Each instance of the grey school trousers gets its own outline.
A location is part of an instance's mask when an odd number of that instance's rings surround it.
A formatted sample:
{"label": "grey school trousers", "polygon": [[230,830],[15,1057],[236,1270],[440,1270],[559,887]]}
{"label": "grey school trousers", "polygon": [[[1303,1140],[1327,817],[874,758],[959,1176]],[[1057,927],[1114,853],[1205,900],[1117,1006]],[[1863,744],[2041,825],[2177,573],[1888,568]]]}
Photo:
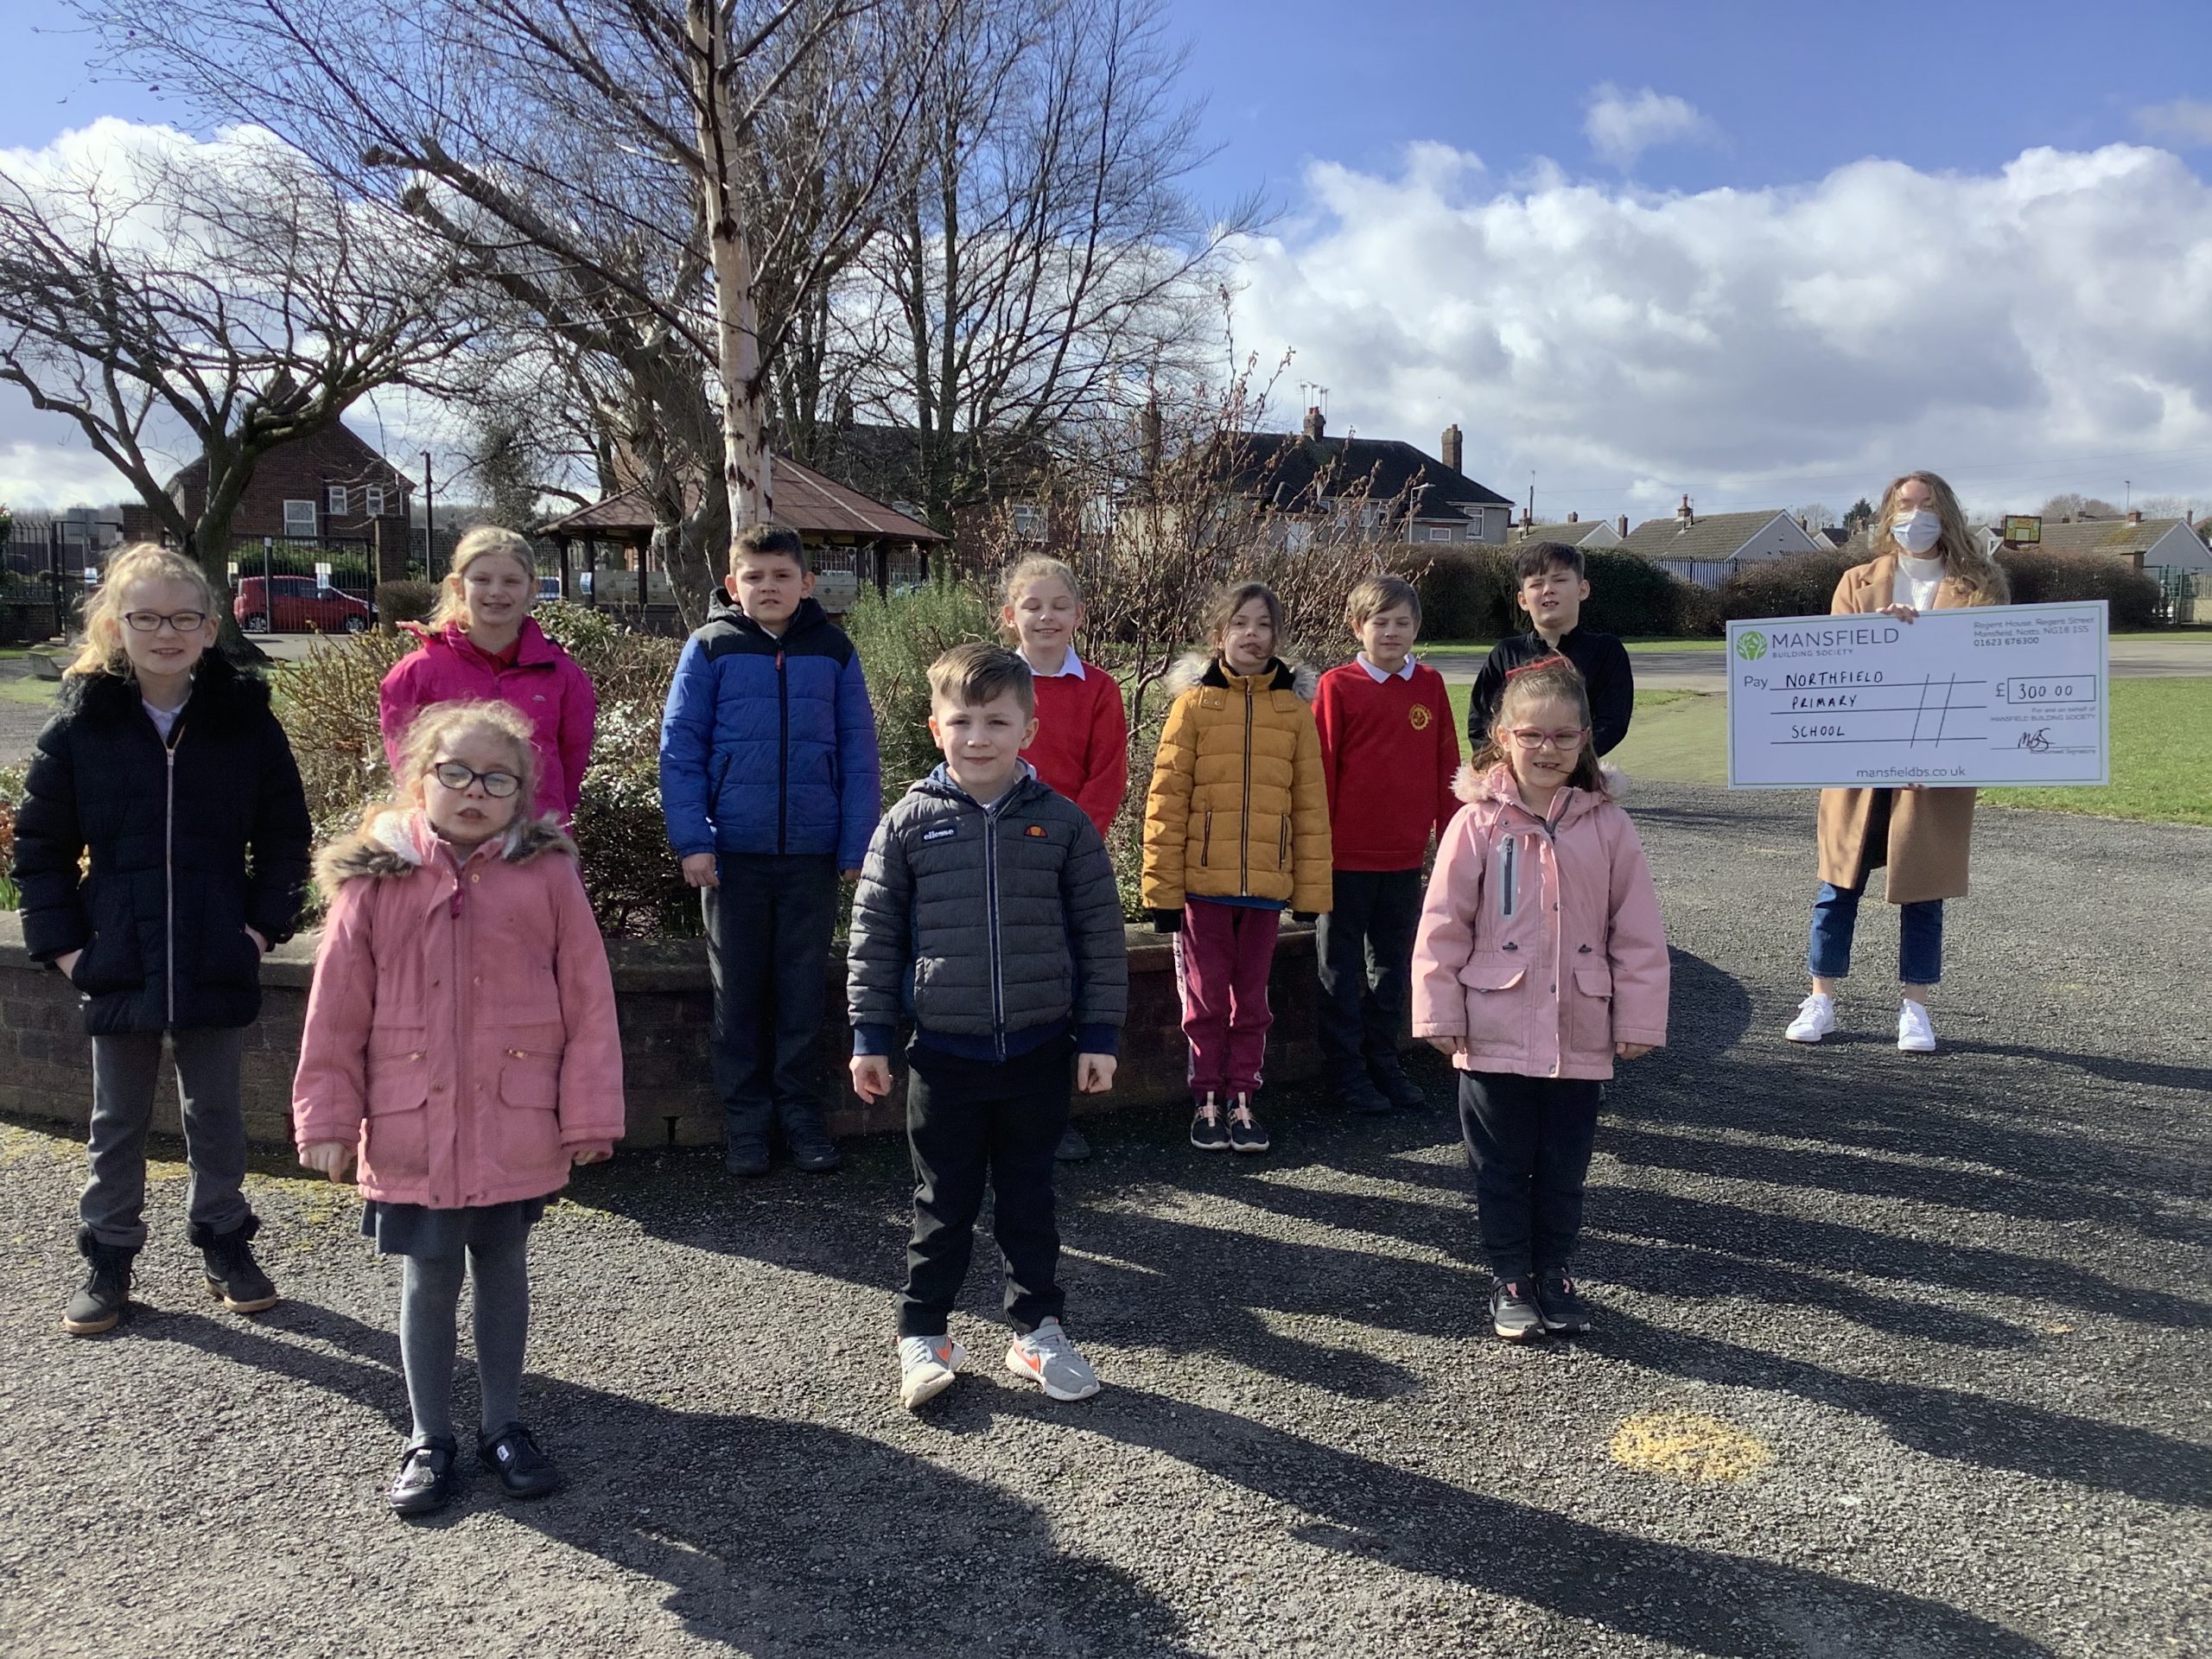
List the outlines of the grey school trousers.
{"label": "grey school trousers", "polygon": [[[99,1243],[136,1250],[144,1245],[145,1148],[158,1079],[164,1033],[153,1031],[92,1037],[94,1096],[89,1137],[91,1177],[80,1198],[80,1221]],[[175,1057],[190,1174],[188,1219],[219,1235],[243,1224],[251,1213],[242,1191],[248,1150],[239,1094],[245,1027],[176,1029],[167,1033]]]}

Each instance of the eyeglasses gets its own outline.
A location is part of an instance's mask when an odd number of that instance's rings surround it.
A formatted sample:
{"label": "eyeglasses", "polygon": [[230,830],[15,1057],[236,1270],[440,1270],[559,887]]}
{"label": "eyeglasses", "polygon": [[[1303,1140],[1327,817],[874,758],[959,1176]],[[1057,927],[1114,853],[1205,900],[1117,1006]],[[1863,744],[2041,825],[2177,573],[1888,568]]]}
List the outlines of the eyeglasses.
{"label": "eyeglasses", "polygon": [[1587,736],[1587,728],[1549,731],[1535,728],[1511,728],[1509,734],[1517,746],[1524,751],[1535,751],[1548,744],[1562,751],[1577,749]]}
{"label": "eyeglasses", "polygon": [[520,780],[515,774],[502,771],[478,772],[458,761],[436,763],[431,769],[432,774],[443,787],[456,793],[465,792],[473,784],[480,783],[486,796],[499,800],[512,797],[518,788]]}
{"label": "eyeglasses", "polygon": [[124,613],[122,620],[133,632],[148,634],[157,632],[165,623],[180,635],[195,632],[204,627],[209,619],[207,613],[198,611],[185,611],[171,613],[136,611]]}

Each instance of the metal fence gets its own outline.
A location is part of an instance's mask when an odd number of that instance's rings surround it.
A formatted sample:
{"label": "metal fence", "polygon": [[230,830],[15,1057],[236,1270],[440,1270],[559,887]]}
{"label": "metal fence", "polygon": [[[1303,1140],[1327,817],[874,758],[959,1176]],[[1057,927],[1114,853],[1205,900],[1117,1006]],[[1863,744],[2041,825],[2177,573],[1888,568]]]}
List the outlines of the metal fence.
{"label": "metal fence", "polygon": [[1717,560],[1652,559],[1652,563],[1680,580],[1709,589],[1717,588],[1743,568],[1744,562],[1737,559]]}
{"label": "metal fence", "polygon": [[66,635],[78,624],[85,596],[97,585],[104,545],[119,528],[68,515],[28,513],[15,515],[0,543],[0,645],[33,645]]}
{"label": "metal fence", "polygon": [[2145,573],[2158,584],[2159,594],[2155,615],[2158,622],[2171,626],[2212,625],[2212,573],[2162,566],[2146,568]]}
{"label": "metal fence", "polygon": [[367,539],[335,538],[241,537],[235,542],[228,561],[232,614],[246,633],[365,632],[374,622],[375,548]]}

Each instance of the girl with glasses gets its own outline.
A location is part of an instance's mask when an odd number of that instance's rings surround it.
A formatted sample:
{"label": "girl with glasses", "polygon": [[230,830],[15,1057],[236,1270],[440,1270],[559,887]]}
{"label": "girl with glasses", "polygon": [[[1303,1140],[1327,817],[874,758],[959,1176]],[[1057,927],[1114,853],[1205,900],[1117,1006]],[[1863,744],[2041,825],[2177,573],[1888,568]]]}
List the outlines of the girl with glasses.
{"label": "girl with glasses", "polygon": [[1507,678],[1487,744],[1454,786],[1465,803],[1443,836],[1427,890],[1414,953],[1413,1033],[1452,1058],[1459,1074],[1461,1127],[1475,1174],[1479,1228],[1493,1278],[1491,1309],[1494,1332],[1508,1340],[1586,1330],[1590,1316],[1570,1271],[1599,1106],[1616,1058],[1635,1059],[1665,1042],[1670,976],[1662,918],[1649,869],[1629,817],[1608,796],[1592,741],[1590,706],[1580,674],[1557,656],[1517,669]]}
{"label": "girl with glasses", "polygon": [[458,1453],[451,1400],[461,1283],[471,1277],[481,1407],[478,1459],[517,1499],[548,1495],[561,1478],[522,1421],[520,1389],[529,1310],[527,1235],[575,1166],[608,1158],[626,1123],[621,1063],[608,961],[568,840],[553,817],[531,815],[536,765],[531,723],[505,702],[434,705],[414,721],[399,749],[397,798],[370,810],[359,832],[325,850],[316,869],[328,906],[306,1017],[293,1100],[301,1163],[339,1180],[357,1157],[366,1232],[381,1253],[405,1257],[398,1321],[413,1427],[387,1501],[401,1516],[430,1515],[451,1498]]}
{"label": "girl with glasses", "polygon": [[63,1316],[67,1332],[86,1336],[113,1329],[128,1308],[134,1258],[144,1244],[145,1149],[165,1040],[175,1070],[190,1172],[189,1238],[201,1250],[207,1291],[238,1313],[270,1308],[278,1294],[249,1248],[259,1225],[243,1193],[247,1141],[239,1091],[245,1032],[259,1014],[261,957],[290,933],[307,875],[311,826],[299,773],[264,683],[239,672],[216,652],[218,601],[196,563],[143,543],[118,550],[86,613],[86,645],[65,677],[56,714],[39,737],[16,825],[15,869],[29,956],[55,967],[79,992],[93,1052],[89,1181],[80,1201],[79,1245],[91,1272]]}

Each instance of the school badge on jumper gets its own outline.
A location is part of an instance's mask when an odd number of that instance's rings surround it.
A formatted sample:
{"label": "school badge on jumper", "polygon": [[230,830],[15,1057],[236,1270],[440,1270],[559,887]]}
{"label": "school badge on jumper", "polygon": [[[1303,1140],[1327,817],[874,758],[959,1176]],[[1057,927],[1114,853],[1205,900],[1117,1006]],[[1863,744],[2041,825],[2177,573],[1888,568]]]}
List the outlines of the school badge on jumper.
{"label": "school badge on jumper", "polygon": [[1409,720],[1412,728],[1417,731],[1425,731],[1432,722],[1432,712],[1427,706],[1416,704],[1409,711]]}

